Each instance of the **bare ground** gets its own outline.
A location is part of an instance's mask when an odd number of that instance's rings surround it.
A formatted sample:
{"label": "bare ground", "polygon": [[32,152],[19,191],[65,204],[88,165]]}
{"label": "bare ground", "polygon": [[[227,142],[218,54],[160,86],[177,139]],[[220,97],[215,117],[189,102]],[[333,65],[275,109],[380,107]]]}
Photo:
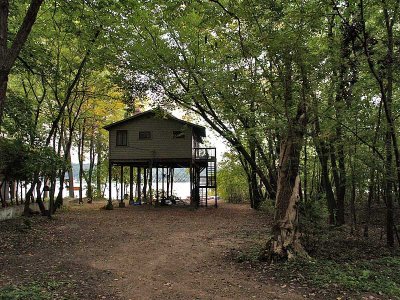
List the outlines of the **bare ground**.
{"label": "bare ground", "polygon": [[223,204],[219,208],[192,210],[188,208],[170,207],[153,208],[148,206],[117,208],[112,211],[100,210],[100,204],[86,204],[82,206],[75,205],[60,213],[52,220],[39,217],[27,220],[19,219],[0,223],[0,288],[11,285],[20,286],[29,283],[52,283],[52,298],[59,299],[302,299],[302,294],[289,286],[274,283],[257,276],[257,272],[232,261],[232,249],[242,249],[251,244],[268,230],[268,221],[265,215],[250,209],[245,205],[235,205]]}

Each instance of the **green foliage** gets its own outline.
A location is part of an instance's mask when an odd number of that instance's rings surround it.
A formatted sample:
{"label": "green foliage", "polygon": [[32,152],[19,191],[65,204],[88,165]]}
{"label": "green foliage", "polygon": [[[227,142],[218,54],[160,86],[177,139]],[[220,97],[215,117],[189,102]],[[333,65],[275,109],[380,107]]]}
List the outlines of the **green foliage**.
{"label": "green foliage", "polygon": [[0,289],[0,300],[49,300],[55,298],[54,293],[58,289],[63,286],[72,284],[65,281],[56,281],[50,280],[44,283],[34,282],[28,284],[17,286],[6,286]]}
{"label": "green foliage", "polygon": [[371,292],[379,294],[383,294],[400,299],[400,257],[383,257],[378,259],[354,261],[347,263],[340,263],[328,260],[304,261],[297,261],[285,264],[285,267],[289,272],[300,271],[308,282],[320,288],[328,288],[337,285],[339,288],[358,292]]}
{"label": "green foliage", "polygon": [[0,153],[3,153],[0,157],[0,170],[3,170],[9,180],[31,180],[35,174],[42,176],[49,176],[56,170],[57,170],[63,166],[64,162],[61,157],[58,156],[52,148],[43,146],[37,146],[35,147],[27,145],[20,140],[16,140],[0,138]]}
{"label": "green foliage", "polygon": [[305,230],[315,228],[320,228],[326,225],[326,221],[328,217],[328,211],[325,198],[321,198],[315,199],[316,198],[311,199],[306,202],[300,202],[300,212],[301,216],[300,218],[300,222],[302,226]]}
{"label": "green foliage", "polygon": [[219,186],[218,187],[218,192],[222,199],[228,202],[233,203],[239,203],[248,201],[249,197],[247,180],[246,175],[236,156],[232,154],[226,153],[223,160],[220,164],[218,169],[217,178]]}
{"label": "green foliage", "polygon": [[245,251],[241,251],[236,255],[235,260],[240,263],[245,262],[258,263],[260,258],[260,254],[264,249],[265,246],[263,245],[254,245]]}
{"label": "green foliage", "polygon": [[265,212],[272,217],[275,212],[275,202],[274,200],[266,199],[266,200],[261,202],[259,209],[260,210]]}
{"label": "green foliage", "polygon": [[61,284],[56,282],[50,282],[46,285],[42,285],[38,283],[33,283],[21,286],[7,286],[0,289],[0,300],[48,300],[53,299],[52,292],[51,294],[51,289],[57,288]]}

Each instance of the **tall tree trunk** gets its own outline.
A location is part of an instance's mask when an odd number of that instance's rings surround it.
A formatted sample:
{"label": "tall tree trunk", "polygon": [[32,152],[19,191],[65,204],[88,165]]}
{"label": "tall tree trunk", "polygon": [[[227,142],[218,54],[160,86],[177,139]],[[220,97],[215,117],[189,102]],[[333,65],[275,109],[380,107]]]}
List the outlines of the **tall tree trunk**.
{"label": "tall tree trunk", "polygon": [[[350,207],[351,223],[352,221],[351,228],[351,232],[353,235],[354,231],[357,231],[357,225],[356,208],[355,204],[356,200],[356,184],[355,175],[356,177],[355,170],[355,161],[351,162],[352,163],[351,182],[351,190]],[[356,149],[354,149],[355,152],[353,153],[356,153]]]}
{"label": "tall tree trunk", "polygon": [[3,208],[7,206],[7,204],[5,198],[6,188],[6,184],[5,186],[6,179],[3,179],[0,184],[0,198],[2,205]]}
{"label": "tall tree trunk", "polygon": [[6,94],[8,82],[8,72],[3,71],[5,72],[2,75],[0,72],[0,128],[1,128],[4,109],[5,104],[6,100]]}
{"label": "tall tree trunk", "polygon": [[36,194],[37,194],[36,198],[36,202],[38,205],[42,215],[44,215],[42,216],[48,215],[48,209],[47,211],[43,202],[42,195],[42,188],[41,190],[42,183],[39,179],[38,177],[35,181],[36,181]]}
{"label": "tall tree trunk", "polygon": [[32,182],[30,187],[27,192],[25,197],[24,208],[24,213],[23,211],[24,216],[30,216],[32,212],[32,210],[30,208],[31,200],[33,196],[33,191],[35,186]]}
{"label": "tall tree trunk", "polygon": [[315,146],[317,153],[321,166],[321,178],[323,189],[324,189],[327,201],[329,213],[329,224],[336,224],[336,211],[337,209],[336,202],[331,183],[329,176],[328,160],[329,158],[329,148],[327,144],[321,136],[321,131],[319,117],[318,104],[317,99],[313,96],[314,119],[315,117],[314,128],[314,136]]}
{"label": "tall tree trunk", "polygon": [[393,201],[393,181],[392,176],[393,172],[392,159],[393,161],[392,152],[393,151],[392,146],[390,131],[387,134],[385,146],[386,146],[386,163],[385,170],[386,168],[385,175],[385,201],[387,209],[386,212],[386,225],[387,245],[390,247],[394,247],[394,224]]}
{"label": "tall tree trunk", "polygon": [[19,192],[18,194],[19,186],[19,181],[17,181],[19,180],[15,181],[15,194],[16,204],[18,207],[19,203]]}
{"label": "tall tree trunk", "polygon": [[83,166],[84,154],[83,156],[84,150],[85,130],[85,125],[86,121],[84,118],[83,123],[83,124],[81,128],[79,141],[78,145],[78,149],[79,169],[79,203],[83,203]]}
{"label": "tall tree trunk", "polygon": [[37,194],[36,201],[43,216],[48,215],[48,211],[46,210],[43,202],[40,195],[41,195],[40,190],[41,183],[37,174],[36,175],[35,173],[33,182],[32,182],[30,187],[26,194],[24,205],[24,216],[28,216],[32,214],[32,210],[30,208],[30,204],[35,202],[34,201],[34,191],[37,187],[39,192]]}
{"label": "tall tree trunk", "polygon": [[[257,173],[255,169],[250,166],[251,172],[250,181],[251,191],[253,206],[254,209],[259,209],[262,200],[262,196],[259,192],[258,185],[257,177]],[[250,150],[251,156],[255,161],[256,159],[256,153],[254,145],[251,145],[252,149]]]}
{"label": "tall tree trunk", "polygon": [[293,130],[282,144],[280,154],[280,164],[278,178],[278,187],[276,199],[276,206],[275,223],[272,230],[273,236],[267,246],[267,258],[269,261],[276,260],[283,260],[295,258],[297,256],[306,256],[306,253],[301,244],[299,238],[299,233],[297,229],[298,221],[298,203],[300,200],[300,188],[299,165],[301,146],[303,135],[301,131]]}
{"label": "tall tree trunk", "polygon": [[329,154],[327,151],[327,147],[323,141],[318,150],[317,151],[321,166],[321,175],[322,183],[325,193],[327,200],[328,207],[329,213],[329,224],[333,225],[336,224],[336,212],[337,210],[336,203],[332,187],[329,176],[328,163],[328,158]]}
{"label": "tall tree trunk", "polygon": [[342,226],[345,222],[345,205],[346,183],[346,176],[345,161],[345,157],[343,143],[341,136],[341,129],[339,135],[341,141],[339,142],[338,149],[339,172],[339,184],[336,188],[337,215],[337,224]]}
{"label": "tall tree trunk", "polygon": [[371,207],[373,198],[375,182],[375,173],[373,169],[371,168],[370,174],[369,179],[370,177],[368,188],[368,197],[366,207],[365,218],[364,231],[363,233],[364,237],[368,237],[369,235],[369,226],[371,214]]}
{"label": "tall tree trunk", "polygon": [[293,106],[292,75],[292,64],[290,58],[285,64],[285,97],[286,113],[288,120],[288,129],[286,137],[282,141],[280,149],[278,184],[276,199],[276,210],[272,232],[272,236],[267,244],[266,253],[266,257],[269,261],[280,260],[289,260],[298,257],[309,257],[302,246],[300,240],[300,235],[298,231],[298,204],[300,200],[300,178],[299,174],[300,158],[307,122],[307,100],[309,87],[307,75],[302,64],[300,66],[302,81],[302,94],[301,99],[297,107],[297,112],[294,118],[290,117],[289,108]]}
{"label": "tall tree trunk", "polygon": [[15,181],[10,181],[8,185],[10,198],[10,204],[13,205],[14,205],[15,189]]}
{"label": "tall tree trunk", "polygon": [[56,209],[55,207],[55,203],[56,181],[56,171],[54,171],[52,175],[51,175],[49,179],[50,183],[49,200],[49,218],[54,213]]}
{"label": "tall tree trunk", "polygon": [[92,186],[93,176],[93,172],[95,161],[95,149],[94,136],[92,132],[90,139],[89,148],[89,168],[87,174],[87,195],[89,200],[87,201],[90,203],[92,203],[93,199],[93,191]]}
{"label": "tall tree trunk", "polygon": [[71,155],[69,152],[68,159],[68,180],[69,180],[68,184],[69,188],[68,193],[69,191],[69,196],[70,198],[74,198],[75,197],[74,192],[74,180],[73,169],[72,164]]}

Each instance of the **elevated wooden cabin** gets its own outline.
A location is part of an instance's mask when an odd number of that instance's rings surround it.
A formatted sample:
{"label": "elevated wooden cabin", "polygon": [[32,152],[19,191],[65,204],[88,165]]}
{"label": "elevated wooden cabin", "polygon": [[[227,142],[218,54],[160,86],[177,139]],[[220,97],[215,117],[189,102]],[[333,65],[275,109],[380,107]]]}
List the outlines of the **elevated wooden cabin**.
{"label": "elevated wooden cabin", "polygon": [[[179,119],[160,109],[155,109],[139,113],[120,121],[111,124],[104,127],[109,133],[109,175],[111,183],[111,168],[117,166],[121,167],[121,178],[123,174],[123,167],[130,167],[130,201],[133,202],[133,168],[137,168],[136,184],[139,201],[144,198],[149,202],[164,200],[172,196],[173,173],[175,168],[190,168],[191,202],[194,206],[207,205],[209,189],[214,189],[216,198],[216,148],[204,148],[200,146],[206,134],[205,127]],[[156,178],[156,195],[152,195],[152,188],[146,191],[147,184],[151,186],[154,176],[158,177],[160,167],[162,171],[162,188],[160,197],[158,184],[160,178]],[[111,184],[110,184],[109,204],[111,206]],[[166,185],[164,185],[164,177],[166,177]],[[124,199],[121,193],[121,201]]]}

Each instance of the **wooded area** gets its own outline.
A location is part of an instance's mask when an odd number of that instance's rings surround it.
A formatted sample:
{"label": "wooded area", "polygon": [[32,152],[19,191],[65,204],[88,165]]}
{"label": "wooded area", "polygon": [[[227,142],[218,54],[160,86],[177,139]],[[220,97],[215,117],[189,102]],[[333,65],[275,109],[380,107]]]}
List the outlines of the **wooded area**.
{"label": "wooded area", "polygon": [[[270,262],[310,257],[302,233],[322,222],[327,233],[331,228],[348,228],[350,234],[367,240],[380,235],[393,254],[400,244],[400,150],[399,146],[400,84],[400,25],[399,0],[315,1],[208,0],[188,1],[57,1],[14,1],[0,0],[0,177],[0,187],[10,182],[10,202],[0,198],[3,207],[24,201],[26,215],[30,215],[29,204],[33,201],[38,203],[43,215],[51,217],[62,205],[66,173],[73,187],[71,160],[76,151],[80,166],[80,187],[86,180],[89,200],[100,198],[107,181],[107,136],[103,126],[139,111],[145,106],[160,106],[167,110],[184,109],[188,118],[200,118],[227,142],[230,149],[220,166],[218,181],[225,199],[234,202],[247,202],[255,210],[272,208],[275,223],[259,257]],[[83,161],[90,160],[89,170],[83,170]],[[46,210],[43,197],[50,204]]]}

